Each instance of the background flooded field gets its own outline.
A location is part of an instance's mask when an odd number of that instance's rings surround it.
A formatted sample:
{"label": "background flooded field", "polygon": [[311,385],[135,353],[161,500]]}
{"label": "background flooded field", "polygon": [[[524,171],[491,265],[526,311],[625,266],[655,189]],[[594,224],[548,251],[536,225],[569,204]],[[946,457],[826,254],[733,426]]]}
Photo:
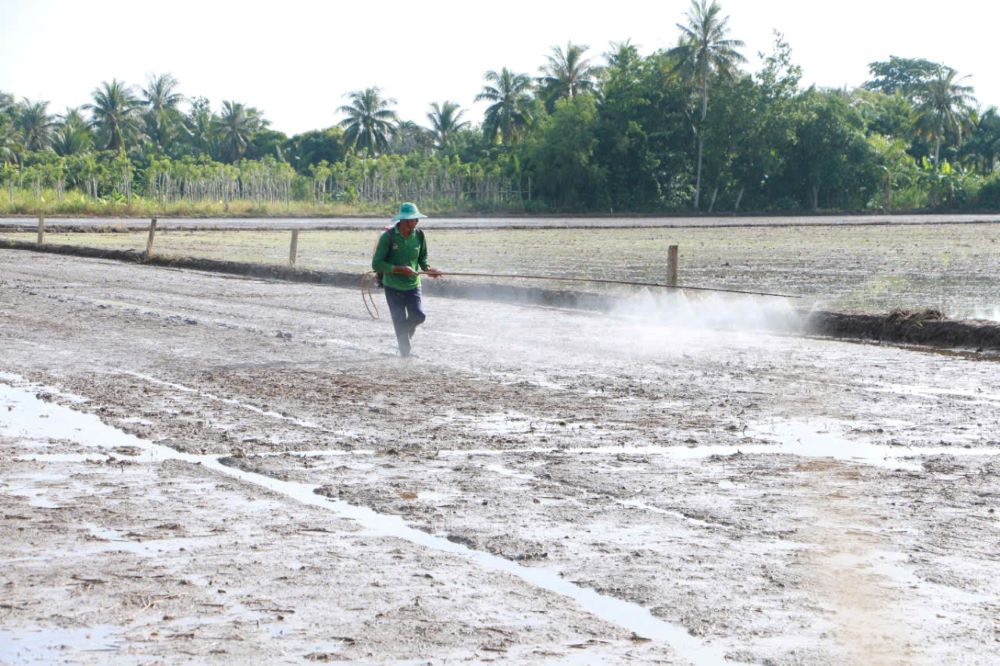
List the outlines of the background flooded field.
{"label": "background flooded field", "polygon": [[[896,308],[937,308],[952,318],[1000,319],[1000,224],[968,216],[903,217],[835,218],[614,218],[450,219],[425,221],[432,263],[445,270],[649,282],[665,282],[667,246],[680,245],[679,284],[699,287],[778,292],[799,296],[806,307],[883,312]],[[279,264],[289,261],[290,228],[299,228],[297,266],[308,269],[366,272],[381,219],[344,220],[161,220],[154,245],[157,254]],[[147,236],[143,220],[51,220],[49,225],[76,225],[97,230],[86,233],[47,233],[45,242],[145,252]],[[35,231],[16,231],[13,220],[0,221],[3,237],[34,242]],[[505,279],[461,277],[457,280],[511,282]],[[560,284],[532,281],[533,285],[559,288]],[[19,220],[24,230],[32,221]]]}

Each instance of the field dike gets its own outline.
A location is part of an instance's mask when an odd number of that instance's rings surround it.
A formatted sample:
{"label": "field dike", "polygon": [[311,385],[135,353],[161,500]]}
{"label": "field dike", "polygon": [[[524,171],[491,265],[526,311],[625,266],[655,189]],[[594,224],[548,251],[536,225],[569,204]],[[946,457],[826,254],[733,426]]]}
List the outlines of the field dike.
{"label": "field dike", "polygon": [[[795,327],[783,321],[781,328],[786,331],[792,329],[804,334],[846,339],[921,345],[937,348],[1000,352],[1000,323],[983,320],[950,320],[934,309],[916,311],[896,310],[886,314],[822,311],[797,311],[794,316],[799,320]],[[226,261],[200,258],[153,255],[149,257],[140,252],[15,241],[0,238],[0,248],[114,260],[139,264],[198,270],[244,276],[360,289],[360,276],[356,273],[302,269],[279,265]],[[508,285],[481,285],[425,280],[423,288],[426,295],[578,309],[602,312],[622,312],[621,300],[614,295],[572,290],[560,290]],[[708,325],[727,320],[717,315],[709,318]],[[738,326],[741,318],[735,317],[726,322]]]}

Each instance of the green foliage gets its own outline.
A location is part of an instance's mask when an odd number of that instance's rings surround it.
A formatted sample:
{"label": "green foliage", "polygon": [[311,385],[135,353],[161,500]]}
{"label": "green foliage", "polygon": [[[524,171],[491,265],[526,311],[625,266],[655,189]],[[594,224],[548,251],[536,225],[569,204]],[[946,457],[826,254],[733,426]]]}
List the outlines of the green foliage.
{"label": "green foliage", "polygon": [[538,131],[525,148],[526,162],[525,171],[532,175],[536,193],[558,209],[580,211],[602,209],[607,206],[604,170],[594,160],[594,150],[597,143],[596,133],[598,117],[596,104],[592,96],[578,96],[557,101],[554,114],[543,120]]}
{"label": "green foliage", "polygon": [[339,127],[332,127],[324,130],[313,130],[292,137],[285,142],[283,146],[284,157],[301,175],[309,174],[310,168],[322,162],[331,163],[343,160],[347,152],[347,147],[343,130]]}
{"label": "green foliage", "polygon": [[919,172],[919,180],[923,190],[928,193],[928,204],[930,208],[945,209],[959,209],[971,206],[976,202],[980,189],[980,181],[971,174],[958,166],[953,167],[950,163],[946,162],[936,165],[926,158],[922,162]]}
{"label": "green foliage", "polygon": [[692,0],[673,49],[645,55],[628,42],[612,45],[601,61],[572,40],[544,55],[537,79],[505,68],[487,72],[476,100],[488,102],[482,124],[474,124],[454,101],[432,104],[424,125],[396,116],[392,101],[374,87],[351,92],[338,125],[289,137],[272,128],[260,109],[229,99],[216,112],[205,98],[184,98],[172,74],[151,75],[139,92],[117,79],[99,84],[89,105],[50,115],[45,101],[29,101],[0,91],[0,202],[7,213],[45,208],[73,212],[170,211],[186,214],[245,214],[256,212],[382,211],[404,200],[416,200],[427,210],[475,211],[674,212],[692,207],[715,214],[747,211],[955,209],[998,206],[996,168],[1000,152],[1000,117],[995,109],[978,109],[970,89],[951,67],[925,60],[900,58],[870,64],[871,79],[857,91],[800,90],[802,71],[780,33],[757,73],[742,71],[741,41],[731,38],[728,19],[716,0]]}
{"label": "green foliage", "polygon": [[796,138],[783,177],[784,185],[800,205],[815,211],[820,208],[863,209],[872,195],[876,192],[879,180],[879,172],[873,154],[865,137],[862,117],[850,104],[846,96],[838,92],[828,93],[809,91],[802,98],[803,115],[796,128]]}
{"label": "green foliage", "polygon": [[983,183],[979,190],[976,202],[976,207],[982,209],[1000,209],[1000,175],[995,175]]}
{"label": "green foliage", "polygon": [[867,90],[879,92],[889,96],[898,95],[913,100],[920,90],[937,77],[947,68],[940,64],[925,59],[890,56],[890,60],[869,63],[869,71],[872,78],[862,86]]}
{"label": "green foliage", "polygon": [[[871,206],[884,210],[912,207],[923,207],[923,201],[916,205],[913,199],[914,187],[918,182],[920,171],[917,165],[906,151],[906,143],[901,139],[879,134],[872,134],[867,139],[873,162],[880,176],[880,195],[870,202]],[[905,193],[904,198],[900,198],[899,192]]]}

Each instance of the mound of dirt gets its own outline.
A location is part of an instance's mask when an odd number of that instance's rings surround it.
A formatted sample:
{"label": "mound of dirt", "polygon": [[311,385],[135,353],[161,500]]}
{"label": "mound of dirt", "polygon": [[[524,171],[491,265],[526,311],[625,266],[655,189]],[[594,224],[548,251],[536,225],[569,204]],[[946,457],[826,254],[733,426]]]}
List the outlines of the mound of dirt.
{"label": "mound of dirt", "polygon": [[874,314],[820,311],[809,313],[807,329],[810,333],[841,338],[865,339],[886,342],[901,342],[942,347],[1000,351],[1000,323],[983,320],[949,320],[937,309],[911,310],[895,309],[887,314]]}

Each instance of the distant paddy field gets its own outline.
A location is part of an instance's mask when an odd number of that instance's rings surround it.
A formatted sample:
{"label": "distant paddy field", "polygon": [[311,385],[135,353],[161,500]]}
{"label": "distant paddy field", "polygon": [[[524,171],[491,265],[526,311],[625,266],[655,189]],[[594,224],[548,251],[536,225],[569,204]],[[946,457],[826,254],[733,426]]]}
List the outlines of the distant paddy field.
{"label": "distant paddy field", "polygon": [[[951,318],[1000,319],[1000,220],[982,216],[873,216],[845,218],[445,218],[424,220],[432,265],[447,271],[567,277],[644,282],[665,282],[668,246],[679,245],[679,284],[689,286],[784,293],[801,297],[805,305],[834,309],[882,312],[897,308],[938,308]],[[291,229],[300,229],[296,264],[299,268],[364,273],[368,268],[378,231],[388,222],[369,218],[324,220],[271,219],[267,220],[159,220],[153,250],[160,255],[278,264],[288,263]],[[45,243],[145,252],[148,220],[84,220],[46,219]],[[0,238],[32,242],[37,238],[34,219],[0,219]],[[507,278],[462,278],[453,279],[510,282]]]}

